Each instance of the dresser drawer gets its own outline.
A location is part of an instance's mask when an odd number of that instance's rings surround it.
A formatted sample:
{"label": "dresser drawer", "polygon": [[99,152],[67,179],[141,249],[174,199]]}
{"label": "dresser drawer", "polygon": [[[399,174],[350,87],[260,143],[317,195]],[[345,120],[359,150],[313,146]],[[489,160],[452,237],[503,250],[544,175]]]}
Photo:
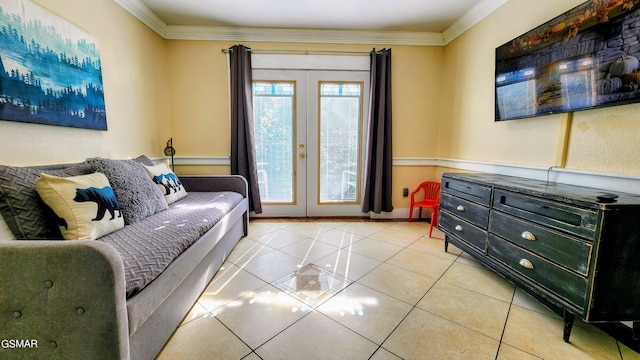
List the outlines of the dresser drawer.
{"label": "dresser drawer", "polygon": [[441,189],[443,193],[448,193],[467,200],[487,206],[489,206],[491,198],[491,188],[486,186],[479,185],[474,183],[443,177]]}
{"label": "dresser drawer", "polygon": [[500,261],[519,274],[523,275],[548,289],[579,308],[584,309],[585,298],[587,285],[587,279],[547,261],[542,258],[492,234],[490,234],[488,242],[488,255]]}
{"label": "dresser drawer", "polygon": [[443,231],[452,236],[454,236],[478,249],[482,252],[486,252],[487,232],[457,217],[446,211],[441,211],[438,220],[438,227]]}
{"label": "dresser drawer", "polygon": [[598,220],[598,215],[596,211],[572,206],[566,204],[503,190],[497,189],[494,192],[494,198],[493,207],[506,213],[540,224],[593,240],[595,236]]}
{"label": "dresser drawer", "polygon": [[586,276],[588,272],[590,257],[591,257],[592,245],[580,240],[547,228],[496,211],[492,211],[489,223],[489,232],[497,235],[551,261],[577,273]]}
{"label": "dresser drawer", "polygon": [[444,193],[441,198],[440,208],[449,212],[481,228],[486,229],[488,225],[489,215],[489,208]]}

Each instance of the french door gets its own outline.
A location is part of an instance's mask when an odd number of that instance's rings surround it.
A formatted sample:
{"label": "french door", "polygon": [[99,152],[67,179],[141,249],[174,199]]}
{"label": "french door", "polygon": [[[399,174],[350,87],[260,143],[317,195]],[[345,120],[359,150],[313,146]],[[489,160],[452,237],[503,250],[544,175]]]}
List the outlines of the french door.
{"label": "french door", "polygon": [[365,71],[274,70],[273,70],[253,70],[253,85],[254,112],[258,174],[264,216],[361,216],[361,198],[365,113],[368,108],[369,73]]}

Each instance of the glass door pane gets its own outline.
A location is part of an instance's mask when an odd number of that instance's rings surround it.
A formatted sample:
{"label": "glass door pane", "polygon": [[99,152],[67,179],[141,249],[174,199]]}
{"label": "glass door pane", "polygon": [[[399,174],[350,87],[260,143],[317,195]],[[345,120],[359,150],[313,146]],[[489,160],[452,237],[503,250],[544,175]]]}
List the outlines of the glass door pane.
{"label": "glass door pane", "polygon": [[295,82],[253,82],[255,135],[259,185],[262,202],[266,204],[272,203],[291,204],[295,203],[296,188],[293,176],[296,170],[294,138],[295,138]]}
{"label": "glass door pane", "polygon": [[263,213],[255,216],[260,217],[306,217],[307,201],[306,185],[307,179],[306,139],[307,83],[307,71],[274,70],[253,70],[253,88],[254,122],[258,174]]}
{"label": "glass door pane", "polygon": [[358,83],[328,82],[320,82],[319,101],[319,146],[319,204],[326,204],[349,203],[358,204],[360,199],[359,179],[362,108],[362,84]]}
{"label": "glass door pane", "polygon": [[253,70],[253,96],[257,162],[263,212],[257,217],[351,216],[361,215],[361,201],[362,145],[364,121],[363,109],[367,109],[369,72],[350,71],[282,70]]}
{"label": "glass door pane", "polygon": [[364,109],[367,109],[369,82],[369,73],[358,71],[322,71],[310,70],[308,76],[307,137],[308,141],[307,152],[307,216],[361,216],[361,186],[363,166],[362,151],[363,135],[365,123]]}

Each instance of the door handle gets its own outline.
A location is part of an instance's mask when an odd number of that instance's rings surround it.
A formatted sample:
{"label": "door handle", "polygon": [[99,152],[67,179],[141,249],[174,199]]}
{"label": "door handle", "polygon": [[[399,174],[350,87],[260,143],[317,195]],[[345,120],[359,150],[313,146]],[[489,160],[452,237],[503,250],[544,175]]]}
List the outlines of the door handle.
{"label": "door handle", "polygon": [[305,153],[300,153],[299,155],[299,159],[305,159],[306,156]]}

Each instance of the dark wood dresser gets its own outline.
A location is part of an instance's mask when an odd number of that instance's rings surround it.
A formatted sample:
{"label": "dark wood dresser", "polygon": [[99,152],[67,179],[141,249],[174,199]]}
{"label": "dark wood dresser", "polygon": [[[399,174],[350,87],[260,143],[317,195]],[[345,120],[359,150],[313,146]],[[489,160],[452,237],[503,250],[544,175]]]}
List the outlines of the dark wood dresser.
{"label": "dark wood dresser", "polygon": [[464,174],[444,173],[442,180],[441,206],[438,228],[445,233],[445,251],[449,242],[466,252],[525,291],[563,315],[565,321],[564,340],[568,342],[574,318],[579,315],[586,322],[609,322],[634,321],[629,337],[637,338],[640,322],[640,196],[597,189],[484,173]]}

